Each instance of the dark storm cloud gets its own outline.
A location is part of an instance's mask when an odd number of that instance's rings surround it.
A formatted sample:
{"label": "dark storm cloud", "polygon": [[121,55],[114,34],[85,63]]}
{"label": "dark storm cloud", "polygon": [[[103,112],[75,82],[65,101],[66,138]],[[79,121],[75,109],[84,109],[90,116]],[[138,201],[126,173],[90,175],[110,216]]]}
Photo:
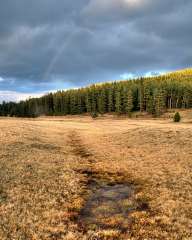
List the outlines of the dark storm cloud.
{"label": "dark storm cloud", "polygon": [[125,73],[134,73],[139,74],[150,71],[167,70],[178,68],[187,67],[191,65],[192,57],[192,51],[191,47],[192,37],[191,27],[192,23],[191,13],[192,3],[190,0],[169,0],[165,1],[157,0],[82,0],[75,1],[63,0],[35,0],[31,1],[27,0],[0,0],[0,90],[33,91],[45,91],[49,89],[63,88],[71,86],[81,86],[90,82],[114,79]]}

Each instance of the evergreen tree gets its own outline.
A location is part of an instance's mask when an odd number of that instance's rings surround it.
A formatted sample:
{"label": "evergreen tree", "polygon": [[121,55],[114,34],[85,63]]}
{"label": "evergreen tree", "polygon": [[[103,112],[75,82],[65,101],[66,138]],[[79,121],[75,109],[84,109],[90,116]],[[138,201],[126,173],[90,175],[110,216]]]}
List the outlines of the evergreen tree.
{"label": "evergreen tree", "polygon": [[85,100],[86,104],[85,102],[86,107],[86,111],[87,113],[91,113],[91,99],[90,92],[89,89],[86,93]]}
{"label": "evergreen tree", "polygon": [[181,118],[180,114],[178,113],[180,112],[176,112],[173,119],[175,123],[176,122],[180,122]]}
{"label": "evergreen tree", "polygon": [[98,111],[99,113],[104,114],[106,111],[106,94],[105,89],[101,89],[100,94],[99,94],[97,99],[98,101],[97,100]]}
{"label": "evergreen tree", "polygon": [[70,94],[70,114],[75,115],[73,114],[77,114],[78,111],[77,106],[76,93],[75,95],[73,91],[71,91]]}
{"label": "evergreen tree", "polygon": [[129,90],[127,95],[127,99],[126,112],[128,113],[129,117],[131,117],[131,113],[133,108],[133,99],[132,90]]}
{"label": "evergreen tree", "polygon": [[120,90],[118,90],[116,91],[115,100],[115,112],[118,114],[122,113],[121,112],[121,94]]}
{"label": "evergreen tree", "polygon": [[155,115],[158,116],[162,115],[163,111],[164,113],[165,108],[164,93],[162,89],[157,89],[155,95]]}
{"label": "evergreen tree", "polygon": [[95,89],[95,88],[94,86],[91,96],[91,111],[92,113],[96,113],[97,111],[97,99]]}
{"label": "evergreen tree", "polygon": [[109,113],[114,111],[114,107],[113,94],[113,88],[112,87],[110,88],[109,86],[108,91],[108,108],[107,109]]}
{"label": "evergreen tree", "polygon": [[139,94],[139,99],[140,111],[143,112],[144,110],[144,79],[142,78],[140,79]]}

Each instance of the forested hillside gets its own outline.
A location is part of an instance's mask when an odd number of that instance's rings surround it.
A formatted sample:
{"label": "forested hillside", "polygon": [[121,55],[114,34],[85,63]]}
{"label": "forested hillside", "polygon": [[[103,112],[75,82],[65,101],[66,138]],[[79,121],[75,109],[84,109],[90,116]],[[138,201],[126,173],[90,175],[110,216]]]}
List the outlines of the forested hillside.
{"label": "forested hillside", "polygon": [[64,91],[59,91],[55,93],[51,93],[39,98],[33,98],[17,103],[11,102],[7,103],[3,102],[0,106],[0,115],[3,116],[34,117],[41,115],[59,115],[76,114],[89,113],[93,114],[98,113],[104,114],[105,113],[116,112],[117,114],[126,113],[130,116],[132,111],[145,111],[154,115],[159,116],[168,109],[175,108],[192,108],[192,68],[183,70],[155,77],[145,78],[140,78],[132,80],[122,81],[118,81],[110,83],[96,84],[83,88]]}

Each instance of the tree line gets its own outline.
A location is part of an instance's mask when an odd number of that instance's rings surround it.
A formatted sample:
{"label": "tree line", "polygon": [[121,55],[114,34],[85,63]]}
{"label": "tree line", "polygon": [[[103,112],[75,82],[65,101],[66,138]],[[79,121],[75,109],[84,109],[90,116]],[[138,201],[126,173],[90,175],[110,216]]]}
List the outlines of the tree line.
{"label": "tree line", "polygon": [[41,115],[56,115],[79,114],[86,113],[93,114],[97,113],[101,114],[114,112],[118,114],[128,114],[130,117],[133,111],[145,111],[155,116],[159,116],[168,109],[177,108],[192,108],[192,69],[187,69],[185,70],[154,77],[143,78],[143,77],[137,79],[122,81],[117,81],[109,83],[98,84],[94,84],[88,87],[63,91],[59,91],[55,93],[50,93],[39,98],[31,98],[25,101],[20,101],[19,103],[11,102],[3,102],[0,106],[0,116],[32,117],[37,117]]}

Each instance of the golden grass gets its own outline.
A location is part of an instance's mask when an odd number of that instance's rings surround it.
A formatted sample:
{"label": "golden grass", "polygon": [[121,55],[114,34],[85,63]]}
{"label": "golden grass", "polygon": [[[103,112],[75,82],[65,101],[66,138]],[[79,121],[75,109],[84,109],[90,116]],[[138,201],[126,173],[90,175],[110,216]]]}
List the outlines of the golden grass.
{"label": "golden grass", "polygon": [[[168,239],[173,240],[192,239],[192,158],[192,125],[187,121],[177,124],[168,119],[151,120],[137,119],[128,120],[124,118],[120,119],[110,116],[94,120],[88,117],[70,117],[41,118],[33,120],[27,119],[18,119],[0,118],[0,239],[4,240],[11,239],[33,240],[46,239],[84,239]],[[77,223],[77,217],[87,198],[87,180],[86,170],[90,170],[103,178],[108,178],[112,182],[126,182],[135,185],[136,192],[134,197],[136,202],[144,208],[130,213],[131,225],[127,232],[121,233],[117,228],[105,229],[96,228],[87,232],[81,231]],[[112,226],[121,221],[121,216],[110,220]],[[129,200],[122,202],[122,207],[126,207],[131,204]],[[183,113],[185,117],[188,113]],[[146,205],[150,207],[145,209]]]}

